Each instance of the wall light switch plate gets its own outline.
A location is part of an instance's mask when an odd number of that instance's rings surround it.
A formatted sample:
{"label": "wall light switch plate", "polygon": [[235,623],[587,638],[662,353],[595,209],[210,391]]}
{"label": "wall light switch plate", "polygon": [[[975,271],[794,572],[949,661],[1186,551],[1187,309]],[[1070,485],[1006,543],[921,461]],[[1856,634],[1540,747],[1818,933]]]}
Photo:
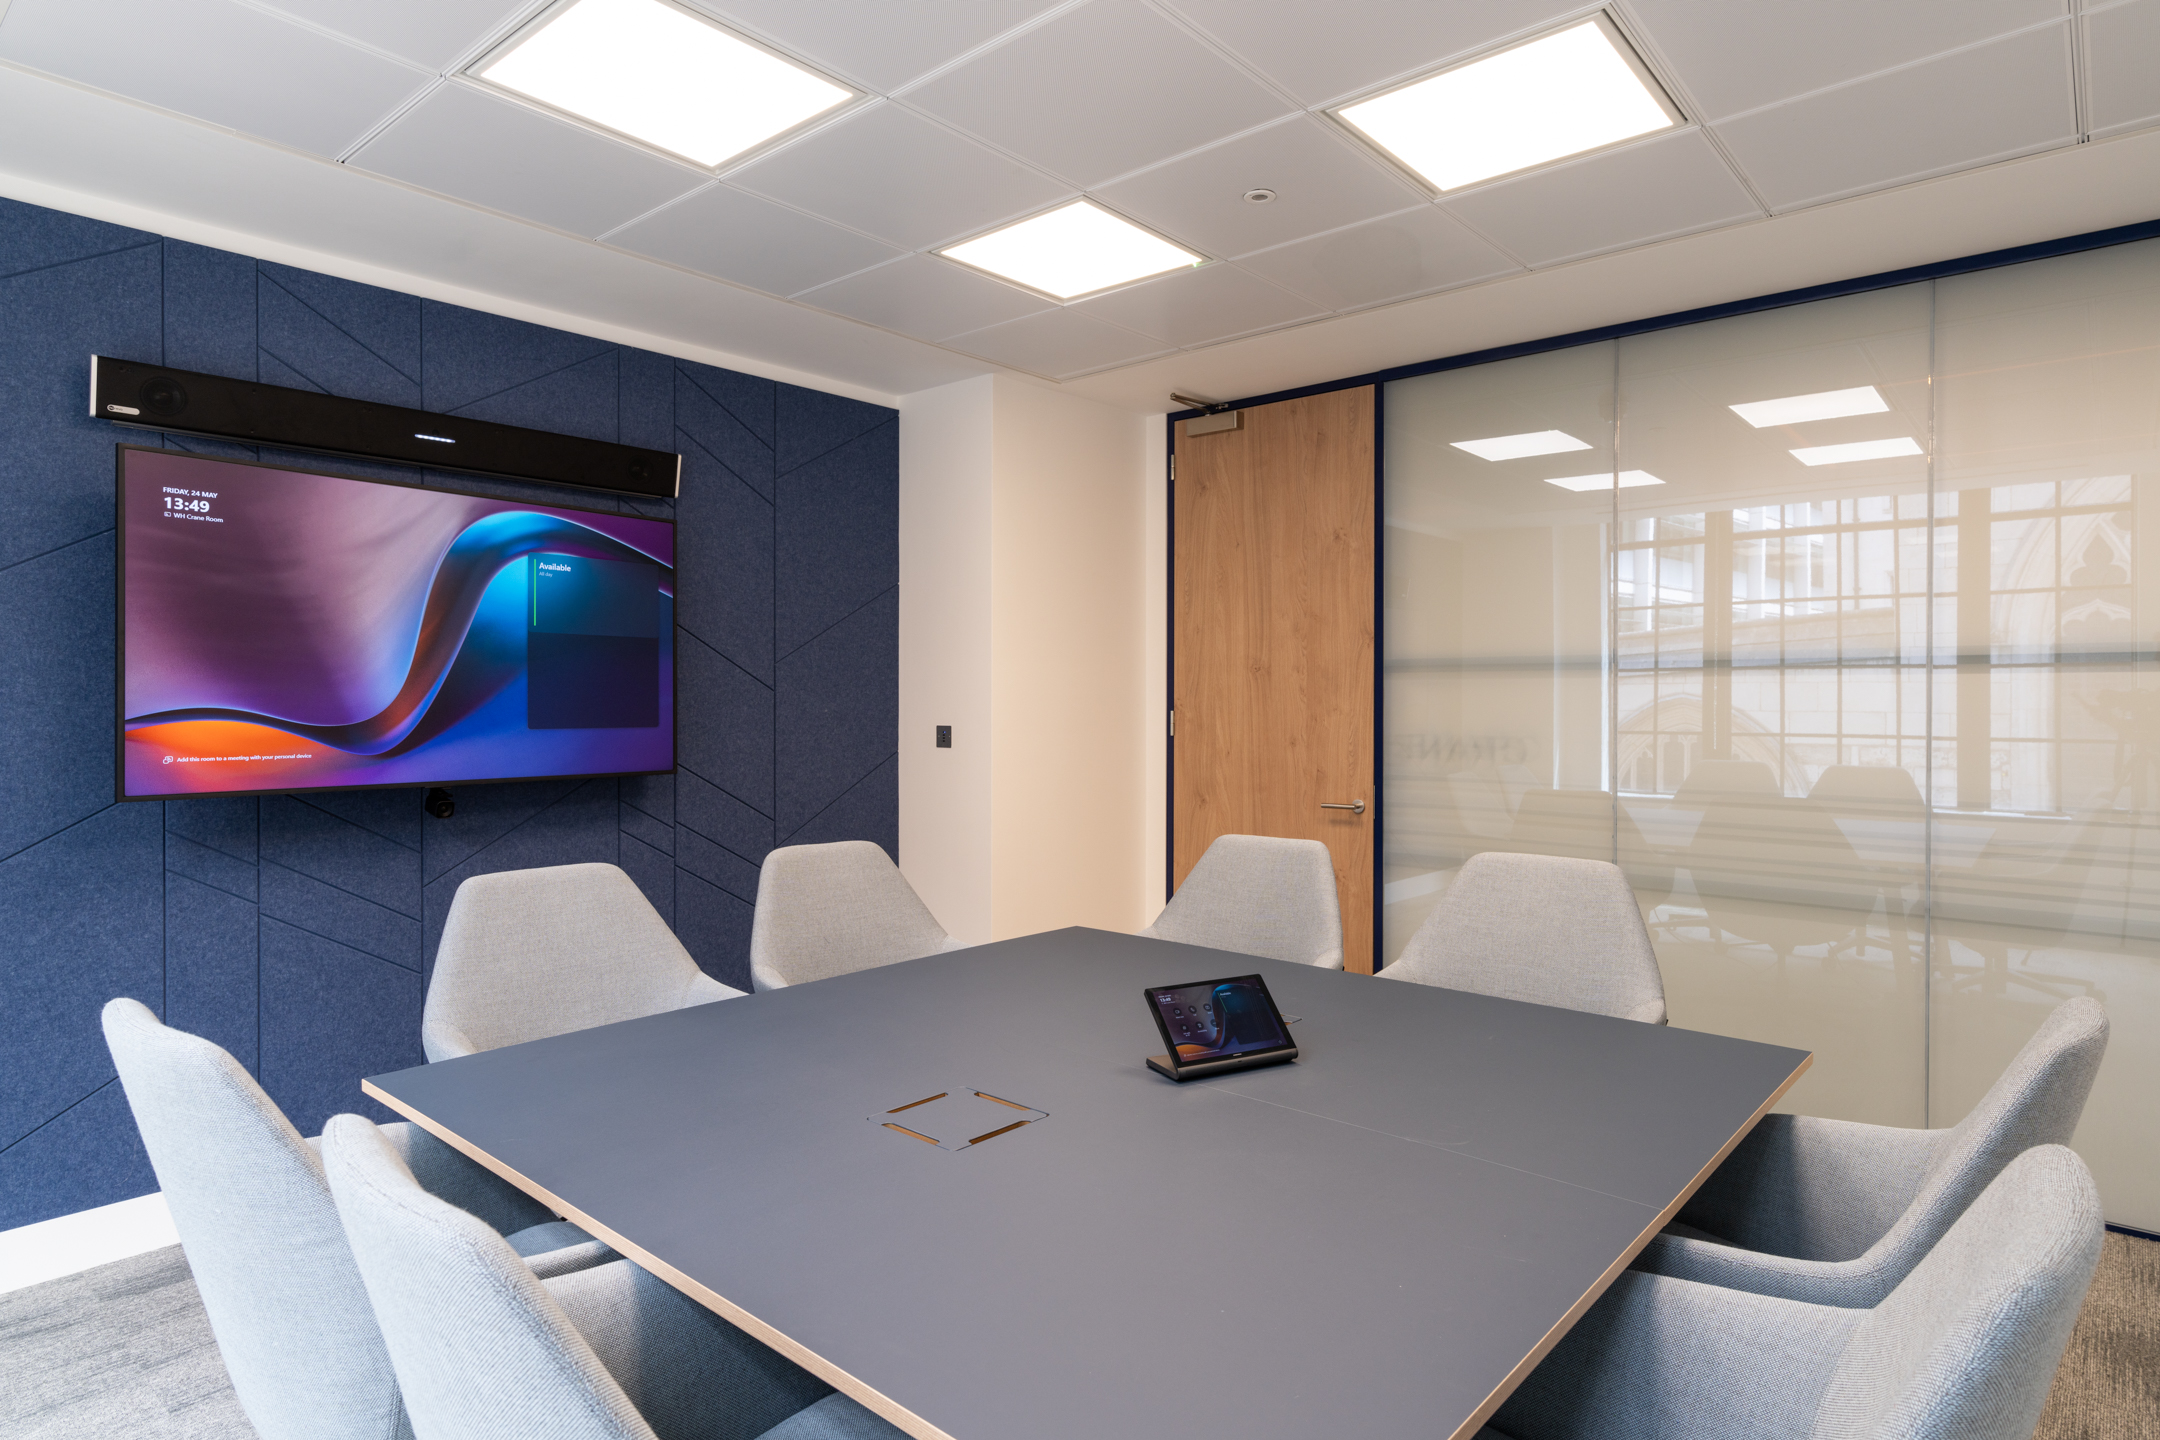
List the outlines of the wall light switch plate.
{"label": "wall light switch plate", "polygon": [[952,748],[952,727],[948,725],[937,725],[935,729],[935,743],[937,748]]}

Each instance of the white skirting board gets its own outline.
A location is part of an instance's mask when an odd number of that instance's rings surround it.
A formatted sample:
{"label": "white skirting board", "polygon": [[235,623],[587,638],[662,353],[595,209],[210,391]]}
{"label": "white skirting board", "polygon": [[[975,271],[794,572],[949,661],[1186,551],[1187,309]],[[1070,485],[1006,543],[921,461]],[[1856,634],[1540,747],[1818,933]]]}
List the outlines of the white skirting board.
{"label": "white skirting board", "polygon": [[161,1193],[154,1193],[0,1232],[0,1293],[9,1292],[178,1243],[178,1236]]}

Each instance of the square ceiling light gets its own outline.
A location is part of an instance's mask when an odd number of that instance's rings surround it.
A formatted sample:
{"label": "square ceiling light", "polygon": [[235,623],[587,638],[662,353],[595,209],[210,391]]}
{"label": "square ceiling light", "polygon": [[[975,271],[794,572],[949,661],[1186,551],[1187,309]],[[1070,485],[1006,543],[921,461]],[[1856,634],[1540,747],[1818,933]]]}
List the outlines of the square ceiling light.
{"label": "square ceiling light", "polygon": [[1438,190],[1444,192],[1678,126],[1684,119],[1611,23],[1600,16],[1344,107],[1334,112],[1345,124]]}
{"label": "square ceiling light", "polygon": [[1791,449],[1790,453],[1804,465],[1811,466],[1921,455],[1926,453],[1911,436],[1887,439]]}
{"label": "square ceiling light", "polygon": [[1557,429],[1459,442],[1450,442],[1453,447],[1491,461],[1538,456],[1593,448],[1588,443]]}
{"label": "square ceiling light", "polygon": [[1886,412],[1890,407],[1874,386],[1853,388],[1730,405],[1730,409],[1755,428],[1802,423],[1817,420]]}
{"label": "square ceiling light", "polygon": [[939,251],[943,256],[1063,301],[1205,262],[1203,258],[1081,199]]}
{"label": "square ceiling light", "polygon": [[470,72],[482,80],[710,169],[855,98],[850,91],[664,0],[574,0]]}
{"label": "square ceiling light", "polygon": [[1617,477],[1611,472],[1579,476],[1548,478],[1545,483],[1578,492],[1658,485],[1665,483],[1661,479],[1641,470],[1618,471]]}

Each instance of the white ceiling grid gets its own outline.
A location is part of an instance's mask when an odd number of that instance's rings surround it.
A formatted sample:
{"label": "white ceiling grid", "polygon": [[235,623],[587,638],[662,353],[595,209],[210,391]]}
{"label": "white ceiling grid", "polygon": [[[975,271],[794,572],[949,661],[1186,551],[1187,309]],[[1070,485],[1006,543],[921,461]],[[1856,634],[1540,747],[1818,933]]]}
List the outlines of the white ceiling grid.
{"label": "white ceiling grid", "polygon": [[[711,171],[564,119],[463,77],[461,71],[547,8],[534,0],[0,0],[0,59],[639,257],[1057,380],[1723,227],[2160,123],[2160,0],[1614,0],[1602,7],[1555,0],[1483,0],[1474,4],[1354,0],[692,0],[693,7],[860,89],[863,101],[787,140]],[[1322,116],[1330,106],[1602,9],[1616,19],[1687,115],[1683,129],[1435,198]],[[1210,258],[1207,265],[1062,306],[937,258],[931,250],[1084,194]],[[1277,192],[1267,205],[1242,199],[1255,186]]]}

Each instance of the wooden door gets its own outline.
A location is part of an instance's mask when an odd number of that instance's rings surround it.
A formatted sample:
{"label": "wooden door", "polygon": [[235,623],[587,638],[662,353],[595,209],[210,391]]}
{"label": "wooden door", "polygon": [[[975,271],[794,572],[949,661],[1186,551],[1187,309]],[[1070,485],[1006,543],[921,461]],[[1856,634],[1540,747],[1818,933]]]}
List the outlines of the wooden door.
{"label": "wooden door", "polygon": [[[1364,387],[1245,409],[1240,429],[1190,437],[1178,424],[1173,485],[1172,873],[1178,884],[1217,835],[1239,833],[1322,840],[1333,854],[1342,912],[1346,969],[1372,970],[1377,803],[1375,751],[1375,495],[1373,389]],[[1322,807],[1362,802],[1363,812]]]}

